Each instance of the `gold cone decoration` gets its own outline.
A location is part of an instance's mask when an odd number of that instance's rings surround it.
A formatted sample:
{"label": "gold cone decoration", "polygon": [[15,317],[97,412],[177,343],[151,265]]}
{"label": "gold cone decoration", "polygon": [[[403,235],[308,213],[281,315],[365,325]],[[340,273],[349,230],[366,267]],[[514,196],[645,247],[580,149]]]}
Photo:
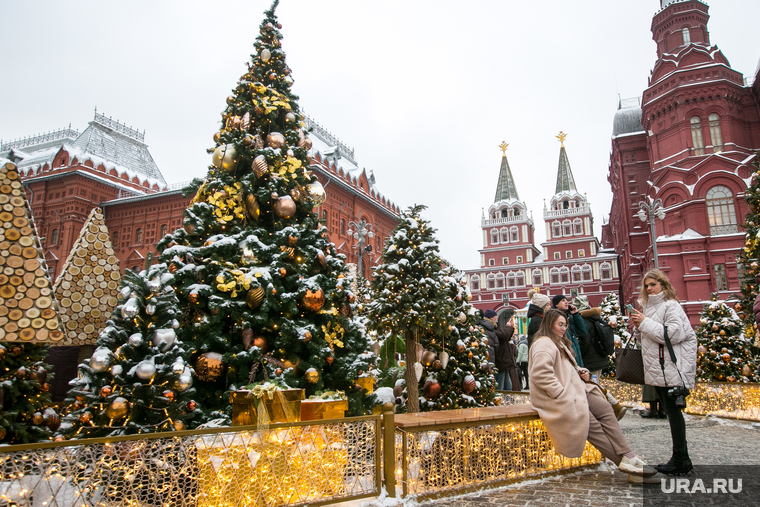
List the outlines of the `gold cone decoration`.
{"label": "gold cone decoration", "polygon": [[75,345],[85,345],[94,344],[116,306],[118,301],[118,292],[121,276],[102,210],[96,206],[89,215],[71,251],[55,284],[53,291],[60,308],[60,318],[67,343]]}
{"label": "gold cone decoration", "polygon": [[59,343],[64,339],[53,298],[43,253],[33,220],[15,164],[9,162],[0,167],[0,253],[0,334],[0,341],[11,342],[46,342]]}

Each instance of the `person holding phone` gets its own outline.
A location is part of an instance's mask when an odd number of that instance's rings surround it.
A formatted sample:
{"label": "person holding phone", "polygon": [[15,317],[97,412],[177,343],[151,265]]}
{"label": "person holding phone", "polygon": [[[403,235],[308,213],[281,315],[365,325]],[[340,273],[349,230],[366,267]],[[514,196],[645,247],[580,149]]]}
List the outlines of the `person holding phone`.
{"label": "person holding phone", "polygon": [[563,295],[555,295],[552,299],[552,303],[553,307],[562,312],[566,316],[568,323],[568,328],[566,334],[571,343],[576,362],[580,367],[584,367],[579,340],[579,336],[586,336],[588,332],[587,327],[577,308],[571,304],[568,297]]}
{"label": "person holding phone", "polygon": [[[634,336],[641,342],[646,384],[656,386],[658,396],[665,409],[668,418],[673,446],[670,461],[655,467],[659,472],[670,475],[685,475],[691,473],[693,466],[688,453],[685,422],[682,412],[682,406],[678,406],[677,392],[672,388],[693,389],[695,382],[697,351],[697,337],[687,317],[667,276],[659,270],[651,270],[644,274],[641,287],[639,303],[642,308],[641,312],[629,307],[630,316],[629,320],[635,327]],[[665,326],[676,357],[676,364],[671,359],[665,341]]]}

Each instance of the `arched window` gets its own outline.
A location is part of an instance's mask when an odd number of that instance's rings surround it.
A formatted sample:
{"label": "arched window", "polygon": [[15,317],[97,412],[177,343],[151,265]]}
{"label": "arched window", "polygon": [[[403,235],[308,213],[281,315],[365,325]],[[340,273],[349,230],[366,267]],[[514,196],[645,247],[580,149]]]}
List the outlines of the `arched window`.
{"label": "arched window", "polygon": [[700,118],[697,116],[693,116],[690,120],[691,125],[692,139],[694,151],[695,155],[704,155],[704,145]]}
{"label": "arched window", "polygon": [[503,273],[497,273],[496,276],[496,287],[499,288],[504,288],[505,278]]}
{"label": "arched window", "polygon": [[519,207],[515,207],[513,210],[513,216],[518,218],[522,216],[522,209]]}
{"label": "arched window", "polygon": [[59,230],[54,228],[51,232],[50,236],[50,244],[55,246],[58,242],[59,234]]}
{"label": "arched window", "polygon": [[137,228],[135,232],[135,244],[142,244],[143,236],[143,232],[142,228]]}
{"label": "arched window", "polygon": [[168,230],[168,226],[166,224],[162,224],[160,228],[160,234],[162,238],[166,235]]}
{"label": "arched window", "polygon": [[509,243],[509,233],[508,229],[505,227],[500,230],[500,239],[501,243]]}
{"label": "arched window", "polygon": [[600,267],[601,279],[604,280],[611,280],[612,278],[611,270],[611,266],[609,263],[605,262],[603,263],[602,263]]}
{"label": "arched window", "polygon": [[519,287],[524,287],[525,285],[525,273],[522,271],[520,271],[516,273],[516,285]]}
{"label": "arched window", "polygon": [[488,289],[494,289],[495,287],[496,282],[495,278],[495,274],[488,274],[487,276],[486,285]]}
{"label": "arched window", "polygon": [[581,219],[580,218],[576,218],[573,222],[574,232],[575,235],[582,235],[583,233],[583,223]]}
{"label": "arched window", "polygon": [[592,268],[591,266],[587,264],[582,267],[583,277],[583,281],[592,281]]}
{"label": "arched window", "polygon": [[519,230],[517,226],[512,226],[510,229],[511,240],[514,244],[514,242],[519,242]]}
{"label": "arched window", "polygon": [[501,218],[507,218],[509,215],[509,213],[507,209],[502,209],[500,213],[501,213]]}
{"label": "arched window", "polygon": [[709,121],[709,125],[712,145],[713,145],[713,153],[720,153],[723,149],[723,144],[721,131],[720,124],[720,120],[718,114],[713,113],[708,116]]}
{"label": "arched window", "polygon": [[538,286],[542,285],[543,283],[542,277],[542,273],[540,269],[535,269],[532,271],[532,275],[533,285]]}
{"label": "arched window", "polygon": [[734,198],[730,189],[724,186],[716,186],[709,189],[706,195],[706,200],[708,217],[710,228],[710,234],[714,236],[717,235],[730,234],[738,232],[735,210]]}
{"label": "arched window", "polygon": [[563,235],[566,237],[572,236],[572,224],[569,220],[565,220],[562,225],[563,225]]}
{"label": "arched window", "polygon": [[559,284],[559,269],[555,267],[556,268],[551,268],[550,273],[550,283],[553,284]]}
{"label": "arched window", "polygon": [[570,277],[570,271],[568,267],[563,267],[559,269],[560,273],[560,279],[561,283],[569,283]]}
{"label": "arched window", "polygon": [[552,236],[553,238],[557,238],[562,236],[561,231],[561,225],[559,221],[556,221],[552,223]]}
{"label": "arched window", "polygon": [[495,245],[499,243],[499,237],[498,230],[494,229],[491,229],[490,233],[491,241],[491,245]]}
{"label": "arched window", "polygon": [[682,29],[683,43],[683,45],[687,45],[691,43],[690,36],[690,28],[686,27]]}
{"label": "arched window", "polygon": [[516,275],[514,272],[510,272],[507,276],[507,286],[513,289],[516,285]]}
{"label": "arched window", "polygon": [[582,272],[581,267],[576,265],[577,266],[573,266],[571,270],[572,274],[572,278],[573,282],[581,282],[582,274]]}
{"label": "arched window", "polygon": [[479,276],[473,276],[470,280],[470,286],[472,291],[479,291],[480,285],[480,280]]}

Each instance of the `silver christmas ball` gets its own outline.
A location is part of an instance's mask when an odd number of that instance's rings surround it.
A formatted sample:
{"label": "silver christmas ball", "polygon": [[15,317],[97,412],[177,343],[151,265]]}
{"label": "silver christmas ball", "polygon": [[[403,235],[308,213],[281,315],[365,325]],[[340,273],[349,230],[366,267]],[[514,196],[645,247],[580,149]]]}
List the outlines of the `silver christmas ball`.
{"label": "silver christmas ball", "polygon": [[90,366],[94,371],[99,373],[105,371],[109,368],[111,359],[107,353],[103,352],[97,352],[90,360]]}
{"label": "silver christmas ball", "polygon": [[131,288],[129,287],[125,287],[121,290],[120,294],[122,297],[126,299],[130,295],[131,291]]}
{"label": "silver christmas ball", "polygon": [[176,362],[172,364],[172,372],[177,375],[181,375],[185,370],[185,365],[180,362]]}
{"label": "silver christmas ball", "polygon": [[132,297],[122,306],[121,314],[123,318],[128,319],[134,318],[139,312],[139,308],[138,303],[136,298]]}
{"label": "silver christmas ball", "polygon": [[262,50],[260,54],[261,59],[263,62],[267,62],[271,57],[271,51],[266,48]]}
{"label": "silver christmas ball", "polygon": [[167,351],[174,345],[176,338],[176,334],[173,328],[166,329],[157,329],[153,341],[153,345],[163,352]]}
{"label": "silver christmas ball", "polygon": [[121,375],[123,372],[123,367],[120,365],[114,365],[111,369],[111,371],[112,375],[117,376]]}
{"label": "silver christmas ball", "polygon": [[133,333],[128,339],[129,344],[134,347],[136,348],[142,345],[143,341],[143,338],[141,333]]}
{"label": "silver christmas ball", "polygon": [[172,328],[177,329],[179,328],[179,322],[175,319],[173,319],[171,324]]}
{"label": "silver christmas ball", "polygon": [[146,361],[142,361],[138,366],[136,370],[136,374],[139,379],[146,380],[151,379],[154,375],[157,370],[154,363]]}
{"label": "silver christmas ball", "polygon": [[154,279],[155,280],[150,280],[147,284],[147,285],[149,289],[153,294],[157,294],[161,289],[161,285],[160,280]]}
{"label": "silver christmas ball", "polygon": [[154,314],[156,309],[155,305],[147,305],[145,309],[145,310],[148,315],[152,315]]}
{"label": "silver christmas ball", "polygon": [[192,386],[192,376],[189,374],[184,374],[179,376],[177,383],[177,390],[183,391],[187,389]]}

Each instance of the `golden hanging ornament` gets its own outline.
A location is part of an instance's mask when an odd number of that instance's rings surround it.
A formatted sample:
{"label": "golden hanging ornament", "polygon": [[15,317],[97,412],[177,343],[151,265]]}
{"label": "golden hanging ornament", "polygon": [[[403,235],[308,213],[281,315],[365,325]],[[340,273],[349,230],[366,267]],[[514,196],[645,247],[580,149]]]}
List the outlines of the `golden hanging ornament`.
{"label": "golden hanging ornament", "polygon": [[111,419],[120,419],[126,416],[128,412],[129,407],[129,403],[125,398],[121,397],[116,397],[106,409],[106,415]]}
{"label": "golden hanging ornament", "polygon": [[304,306],[308,309],[314,311],[318,311],[323,307],[325,300],[325,296],[324,291],[320,288],[315,291],[307,290],[305,295],[303,299]]}
{"label": "golden hanging ornament", "polygon": [[222,360],[223,358],[221,354],[214,352],[206,352],[199,357],[197,361],[195,370],[198,377],[201,381],[213,382],[218,380],[224,373],[225,366]]}
{"label": "golden hanging ornament", "polygon": [[310,369],[306,371],[304,375],[308,383],[316,384],[319,380],[319,373],[316,369],[310,368]]}
{"label": "golden hanging ornament", "polygon": [[256,198],[253,194],[247,194],[245,197],[245,203],[247,212],[249,217],[258,222],[260,215],[260,207],[258,202]]}
{"label": "golden hanging ornament", "polygon": [[268,173],[269,169],[267,164],[266,159],[263,155],[259,155],[255,157],[252,163],[252,170],[257,177],[259,178]]}
{"label": "golden hanging ornament", "polygon": [[327,267],[327,263],[325,255],[320,249],[317,253],[317,259],[320,266],[324,269]]}
{"label": "golden hanging ornament", "polygon": [[308,184],[305,188],[307,193],[311,198],[314,206],[321,206],[325,202],[326,198],[326,194],[323,186],[318,180]]}
{"label": "golden hanging ornament", "polygon": [[279,149],[284,147],[286,143],[286,140],[284,135],[278,132],[272,132],[267,135],[266,139],[267,145],[275,149]]}
{"label": "golden hanging ornament", "polygon": [[111,386],[103,386],[100,390],[100,395],[104,398],[105,398],[111,394],[112,394],[112,390]]}
{"label": "golden hanging ornament", "polygon": [[274,204],[274,211],[277,217],[287,219],[291,217],[295,214],[296,210],[296,205],[293,199],[289,196],[282,196],[278,197]]}
{"label": "golden hanging ornament", "polygon": [[268,343],[265,337],[261,336],[256,336],[253,340],[253,346],[258,347],[261,351],[262,354],[265,354],[268,350]]}
{"label": "golden hanging ornament", "polygon": [[255,309],[259,307],[262,303],[265,295],[265,291],[263,287],[259,286],[258,287],[254,287],[249,290],[246,296],[246,301],[248,305],[251,309]]}
{"label": "golden hanging ornament", "polygon": [[185,424],[184,422],[179,420],[175,420],[172,424],[172,428],[173,427],[175,431],[183,431],[187,429]]}

